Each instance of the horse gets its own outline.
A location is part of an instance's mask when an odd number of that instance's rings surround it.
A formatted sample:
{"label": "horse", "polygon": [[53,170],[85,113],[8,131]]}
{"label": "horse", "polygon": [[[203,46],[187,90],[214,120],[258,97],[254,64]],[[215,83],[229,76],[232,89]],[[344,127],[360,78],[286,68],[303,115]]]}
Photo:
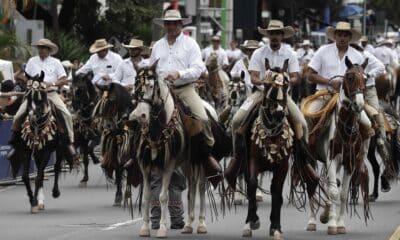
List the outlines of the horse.
{"label": "horse", "polygon": [[227,74],[219,67],[218,62],[218,53],[212,52],[207,60],[206,65],[208,72],[208,78],[206,82],[211,95],[211,99],[214,103],[215,110],[221,110],[225,107],[227,99],[227,86],[229,83],[229,78]]}
{"label": "horse", "polygon": [[89,157],[90,156],[94,164],[99,164],[99,159],[94,153],[94,148],[99,144],[100,140],[101,132],[98,125],[98,120],[93,118],[92,115],[93,110],[99,99],[95,86],[92,83],[93,73],[82,74],[73,75],[71,89],[72,107],[75,112],[73,116],[73,121],[75,141],[75,147],[79,149],[83,157],[84,175],[79,184],[80,187],[86,187],[89,179],[88,173]]}
{"label": "horse", "polygon": [[306,63],[301,65],[301,71],[299,75],[299,83],[295,86],[293,88],[291,92],[292,92],[292,96],[293,100],[297,103],[301,103],[304,98],[311,95],[315,92],[315,84],[311,84],[308,80],[308,76],[307,73],[308,69],[308,65]]}
{"label": "horse", "polygon": [[94,108],[92,116],[100,119],[100,129],[102,130],[101,143],[100,141],[102,161],[101,165],[104,170],[107,177],[111,179],[113,178],[113,174],[115,171],[115,184],[117,188],[113,205],[119,208],[123,199],[122,188],[122,183],[125,163],[126,165],[130,158],[129,154],[129,147],[133,132],[127,127],[125,123],[128,119],[129,114],[133,109],[132,97],[128,90],[123,86],[113,82],[107,85],[96,85],[102,96]]}
{"label": "horse", "polygon": [[[196,192],[198,187],[200,198],[200,203],[199,224],[197,230],[198,233],[207,233],[207,227],[205,221],[205,200],[206,182],[205,171],[195,147],[190,147],[195,143],[189,143],[189,137],[192,136],[188,129],[192,131],[201,131],[201,127],[196,121],[184,113],[181,104],[170,89],[169,85],[165,82],[157,78],[155,70],[157,65],[156,62],[153,66],[137,69],[138,74],[135,85],[135,93],[137,105],[135,109],[130,115],[130,120],[138,122],[140,129],[140,133],[134,142],[134,147],[135,157],[140,167],[143,178],[143,195],[144,203],[143,224],[138,235],[145,237],[150,236],[149,220],[150,200],[150,175],[153,170],[162,176],[161,187],[159,198],[161,213],[159,230],[157,232],[157,237],[162,238],[167,236],[166,221],[166,212],[168,200],[168,187],[172,173],[178,166],[182,167],[189,183],[188,196],[188,218],[184,227],[182,233],[189,234],[193,232],[192,226],[195,216],[194,207],[195,209]],[[208,104],[204,102],[206,109],[210,113],[209,117],[215,120],[219,118],[214,109]],[[214,156],[218,155],[217,151],[213,150]],[[216,137],[216,147],[219,138]],[[214,137],[217,136],[213,128]]]}
{"label": "horse", "polygon": [[[347,69],[344,76],[337,102],[336,108],[331,117],[332,119],[327,129],[318,136],[318,140],[315,146],[321,159],[325,165],[327,173],[328,200],[323,212],[320,217],[321,222],[328,224],[327,235],[346,234],[345,217],[345,213],[350,189],[360,186],[362,196],[364,203],[364,217],[366,222],[370,212],[368,197],[368,170],[365,164],[367,158],[369,142],[369,129],[365,129],[368,121],[366,114],[362,112],[364,108],[364,100],[363,91],[365,88],[365,81],[363,77],[363,70],[368,63],[368,59],[361,65],[353,64],[346,55],[345,62]],[[307,231],[316,231],[315,210],[311,205],[310,218],[307,225]],[[343,167],[343,174],[340,180],[341,184],[341,190],[339,193],[337,180],[341,167]],[[337,218],[336,207],[338,201],[340,204],[339,216]]]}
{"label": "horse", "polygon": [[[54,185],[52,191],[52,196],[57,199],[60,195],[58,183],[59,175],[61,171],[63,160],[66,160],[71,170],[74,163],[74,158],[68,152],[66,148],[68,139],[65,122],[60,111],[48,100],[46,85],[43,81],[44,77],[44,73],[42,70],[41,74],[33,77],[26,74],[28,79],[27,86],[27,90],[25,94],[26,105],[27,109],[21,119],[22,123],[20,132],[13,143],[16,151],[15,156],[10,159],[13,174],[15,177],[22,165],[22,179],[26,187],[31,207],[31,213],[35,214],[45,209],[43,187],[44,171],[50,159],[51,154],[56,151],[56,160],[54,168]],[[31,186],[29,174],[31,158],[34,159],[37,170],[37,175],[35,179],[35,189],[33,193]]]}

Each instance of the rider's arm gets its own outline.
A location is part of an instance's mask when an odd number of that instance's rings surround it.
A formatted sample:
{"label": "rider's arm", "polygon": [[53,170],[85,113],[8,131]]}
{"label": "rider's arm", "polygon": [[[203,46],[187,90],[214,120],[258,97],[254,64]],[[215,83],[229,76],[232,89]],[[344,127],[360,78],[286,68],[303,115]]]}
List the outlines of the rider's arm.
{"label": "rider's arm", "polygon": [[329,84],[329,79],[327,79],[319,75],[318,75],[317,71],[316,71],[310,67],[309,68],[307,73],[308,75],[308,80],[311,82],[316,84],[327,85]]}
{"label": "rider's arm", "polygon": [[262,80],[260,78],[260,73],[259,71],[249,70],[249,71],[251,78],[251,83],[254,85],[258,86],[263,84]]}

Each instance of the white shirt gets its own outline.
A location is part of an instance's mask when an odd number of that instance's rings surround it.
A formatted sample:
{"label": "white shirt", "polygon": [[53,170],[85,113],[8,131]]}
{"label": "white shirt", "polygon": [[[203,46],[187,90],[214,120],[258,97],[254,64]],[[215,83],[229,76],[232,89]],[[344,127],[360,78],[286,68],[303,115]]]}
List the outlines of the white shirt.
{"label": "white shirt", "polygon": [[251,82],[251,78],[247,68],[246,67],[244,61],[245,59],[249,59],[248,58],[247,56],[237,61],[234,65],[230,72],[231,76],[239,75],[239,77],[242,71],[243,71],[245,75],[244,80],[246,87],[248,93],[251,93],[251,88],[252,90],[253,85]]}
{"label": "white shirt", "polygon": [[0,70],[3,75],[5,81],[6,80],[13,80],[14,82],[14,74],[13,65],[11,61],[8,61],[0,59]]}
{"label": "white shirt", "polygon": [[227,56],[229,61],[237,61],[241,59],[243,56],[244,58],[242,51],[240,49],[236,48],[234,50],[230,49],[227,49],[226,52]]}
{"label": "white shirt", "polygon": [[[364,57],[355,49],[349,46],[347,51],[344,55],[342,59],[339,59],[339,53],[337,48],[336,43],[332,43],[320,47],[316,52],[314,56],[308,65],[321,76],[327,79],[330,79],[335,76],[343,76],[347,69],[345,62],[346,55],[352,63],[361,65],[364,61]],[[327,85],[317,84],[316,90],[321,90],[328,89],[333,90]]]}
{"label": "white shirt", "polygon": [[396,55],[394,50],[384,45],[383,45],[376,48],[375,49],[373,53],[377,59],[378,58],[384,65],[390,65],[397,66],[398,64],[398,58]]}
{"label": "white shirt", "polygon": [[214,50],[212,46],[206,47],[208,48],[203,49],[202,54],[202,60],[203,58],[204,62],[208,62],[207,61],[210,56],[212,52],[216,52],[218,55],[218,65],[221,67],[225,65],[229,65],[228,57],[226,51],[222,48],[220,46],[218,50]]}
{"label": "white shirt", "polygon": [[365,51],[361,54],[363,55],[365,59],[368,58],[368,64],[366,68],[364,69],[364,73],[368,75],[369,77],[367,80],[366,85],[367,87],[376,85],[375,84],[375,79],[378,75],[386,73],[385,72],[385,67],[381,61],[377,59],[374,55],[369,52],[364,50]]}
{"label": "white shirt", "polygon": [[63,77],[66,77],[67,75],[64,68],[61,63],[60,60],[50,56],[43,60],[38,56],[34,56],[29,59],[26,65],[25,72],[31,76],[32,77],[37,76],[35,75],[40,75],[42,70],[44,73],[44,82],[53,83],[54,83]]}
{"label": "white shirt", "polygon": [[[126,59],[125,59],[118,65],[116,70],[113,75],[112,80],[113,78],[113,82],[116,82],[124,86],[134,85],[137,74],[136,70],[131,59],[132,58],[128,58]],[[138,68],[146,66],[143,58],[138,64]]]}
{"label": "white shirt", "polygon": [[200,47],[194,39],[181,33],[176,39],[173,45],[170,46],[165,36],[155,43],[153,47],[150,59],[150,65],[154,64],[156,60],[159,60],[156,70],[158,76],[161,79],[165,78],[170,72],[178,71],[180,76],[173,84],[178,86],[194,82],[199,78],[202,72],[205,67],[201,57]]}
{"label": "white shirt", "polygon": [[119,55],[115,53],[110,50],[109,49],[107,55],[103,58],[102,59],[98,57],[97,53],[91,55],[91,56],[84,66],[81,67],[77,72],[77,74],[82,73],[86,73],[90,71],[93,71],[94,76],[92,80],[94,84],[106,85],[110,83],[110,81],[105,81],[101,78],[106,75],[107,75],[113,78],[113,75],[119,64],[123,61],[120,55]]}
{"label": "white shirt", "polygon": [[374,52],[374,48],[371,44],[367,44],[364,49],[364,51],[366,51],[370,53],[373,53]]}
{"label": "white shirt", "polygon": [[310,47],[307,51],[307,54],[304,48],[299,48],[296,52],[297,58],[299,62],[300,65],[307,64],[312,58],[314,54],[314,50],[311,48]]}

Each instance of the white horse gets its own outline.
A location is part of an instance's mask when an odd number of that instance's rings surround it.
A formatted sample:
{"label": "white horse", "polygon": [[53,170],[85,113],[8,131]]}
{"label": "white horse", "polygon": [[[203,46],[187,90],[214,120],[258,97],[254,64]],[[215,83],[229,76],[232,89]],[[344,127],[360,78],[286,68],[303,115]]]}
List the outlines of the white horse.
{"label": "white horse", "polygon": [[[160,227],[157,233],[157,238],[163,238],[167,236],[166,217],[166,212],[168,204],[168,188],[171,176],[175,168],[179,166],[183,168],[187,178],[189,179],[188,201],[188,217],[182,233],[192,233],[193,229],[192,225],[195,218],[195,207],[196,191],[198,187],[200,195],[200,207],[199,224],[197,230],[198,233],[207,233],[207,227],[205,221],[205,183],[206,179],[202,165],[193,165],[188,161],[189,157],[188,144],[183,123],[169,88],[165,81],[156,79],[155,66],[149,68],[137,69],[138,75],[135,90],[137,101],[137,106],[134,111],[130,114],[130,120],[134,120],[138,122],[141,128],[140,133],[139,142],[135,148],[136,159],[137,159],[143,175],[143,196],[144,204],[143,223],[139,235],[144,237],[150,236],[149,220],[150,200],[150,174],[153,170],[162,175],[161,191],[159,197],[161,210]],[[215,110],[208,104],[204,102],[205,107],[211,113],[213,117],[218,118]]]}

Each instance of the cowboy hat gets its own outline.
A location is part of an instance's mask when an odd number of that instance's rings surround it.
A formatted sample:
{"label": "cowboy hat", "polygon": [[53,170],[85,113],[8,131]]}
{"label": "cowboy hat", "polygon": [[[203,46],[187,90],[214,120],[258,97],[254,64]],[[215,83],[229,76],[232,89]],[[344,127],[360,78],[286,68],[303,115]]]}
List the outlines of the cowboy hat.
{"label": "cowboy hat", "polygon": [[89,52],[93,54],[103,50],[108,49],[113,47],[113,45],[108,43],[106,40],[107,39],[97,39],[90,47]]}
{"label": "cowboy hat", "polygon": [[267,28],[265,29],[258,27],[258,31],[259,33],[268,37],[270,32],[273,31],[282,31],[284,34],[283,38],[289,38],[293,36],[294,34],[294,30],[292,27],[288,26],[285,27],[282,21],[276,20],[270,20],[270,21]]}
{"label": "cowboy hat", "polygon": [[211,41],[220,42],[221,40],[219,35],[215,35],[211,37]]}
{"label": "cowboy hat", "polygon": [[337,23],[335,28],[330,26],[329,25],[326,29],[326,34],[329,40],[335,41],[335,31],[346,31],[351,33],[351,37],[350,42],[356,42],[361,38],[362,34],[354,29],[352,29],[350,23],[341,21],[340,21]]}
{"label": "cowboy hat", "polygon": [[364,35],[360,38],[360,42],[368,42],[368,37]]}
{"label": "cowboy hat", "polygon": [[180,12],[177,10],[167,10],[165,13],[163,18],[156,18],[152,21],[156,24],[163,27],[164,26],[164,22],[169,21],[181,21],[183,25],[186,25],[191,23],[191,19],[187,18],[182,18]]}
{"label": "cowboy hat", "polygon": [[384,39],[383,41],[379,42],[378,46],[387,45],[392,45],[390,46],[394,45],[394,41],[391,39]]}
{"label": "cowboy hat", "polygon": [[64,66],[63,67],[67,68],[71,68],[75,65],[68,60],[65,60],[60,63]]}
{"label": "cowboy hat", "polygon": [[240,44],[240,48],[243,50],[254,50],[259,48],[260,46],[259,47],[259,42],[255,40],[246,40],[241,46]]}
{"label": "cowboy hat", "polygon": [[124,45],[126,44],[122,44],[123,47],[131,49],[139,48],[143,50],[147,49],[149,47],[144,46],[143,41],[138,39],[131,39],[129,43],[130,44]]}
{"label": "cowboy hat", "polygon": [[312,44],[310,40],[306,39],[304,40],[303,41],[301,45],[304,46],[311,46]]}
{"label": "cowboy hat", "polygon": [[59,48],[58,47],[57,45],[50,40],[45,38],[39,40],[38,41],[31,44],[33,46],[37,47],[41,46],[48,47],[50,50],[50,55],[53,55],[57,53]]}

